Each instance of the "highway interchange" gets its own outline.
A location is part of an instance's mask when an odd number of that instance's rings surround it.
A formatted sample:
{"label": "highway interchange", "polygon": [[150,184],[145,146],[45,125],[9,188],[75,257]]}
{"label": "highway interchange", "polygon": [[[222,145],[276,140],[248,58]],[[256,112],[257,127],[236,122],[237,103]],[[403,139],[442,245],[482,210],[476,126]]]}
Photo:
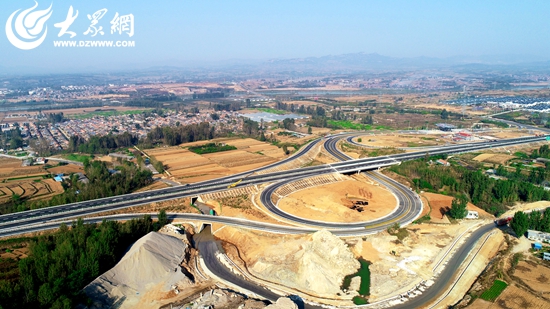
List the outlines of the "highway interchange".
{"label": "highway interchange", "polygon": [[[372,170],[400,163],[401,161],[422,158],[428,153],[432,155],[461,153],[496,147],[510,146],[527,143],[544,141],[545,137],[532,137],[448,146],[421,151],[379,157],[352,160],[337,149],[337,142],[341,139],[351,139],[359,133],[332,135],[328,138],[314,140],[295,155],[277,163],[256,170],[194,184],[100,199],[17,213],[0,216],[0,237],[8,236],[55,228],[63,221],[68,222],[72,218],[89,216],[91,214],[156,202],[227,190],[227,186],[240,179],[239,187],[267,183],[271,183],[261,194],[262,204],[274,215],[295,223],[297,226],[292,227],[225,217],[216,217],[194,214],[170,214],[171,218],[178,218],[209,223],[218,223],[279,233],[310,233],[321,228],[330,229],[335,235],[346,236],[376,233],[397,222],[404,225],[412,222],[422,211],[422,205],[417,195],[408,188]],[[360,172],[366,172],[368,177],[382,184],[395,194],[398,199],[398,207],[390,216],[370,222],[361,222],[349,224],[328,223],[300,218],[281,211],[271,200],[272,193],[283,184],[305,178],[335,172],[345,174]],[[287,163],[303,155],[321,142],[327,151],[341,162],[259,175],[249,174]],[[229,270],[220,271],[220,264],[214,257],[218,247],[212,245],[213,241],[211,237],[205,237],[197,242],[202,255],[209,269],[216,272],[217,276],[241,286],[271,301],[273,296],[264,289],[249,283],[244,284],[242,278],[228,274]],[[424,304],[440,293],[445,284],[436,284],[448,282],[458,267],[446,267],[437,279],[437,282],[424,293],[406,304],[404,308],[409,308],[413,304]],[[479,238],[495,226],[487,225],[476,231],[479,237],[471,237],[460,248],[448,264],[459,266]],[[97,222],[102,219],[125,220],[142,216],[143,214],[121,215],[86,219],[85,222]],[[307,304],[306,308],[318,308]]]}

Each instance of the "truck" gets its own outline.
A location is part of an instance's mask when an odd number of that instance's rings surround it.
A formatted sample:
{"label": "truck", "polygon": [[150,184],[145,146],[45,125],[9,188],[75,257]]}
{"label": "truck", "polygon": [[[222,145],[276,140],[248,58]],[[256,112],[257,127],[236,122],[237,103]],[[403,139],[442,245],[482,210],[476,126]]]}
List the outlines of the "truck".
{"label": "truck", "polygon": [[498,226],[504,226],[508,224],[508,223],[512,221],[513,218],[511,217],[506,217],[508,218],[503,218],[495,220],[495,224]]}
{"label": "truck", "polygon": [[145,158],[144,161],[145,164],[148,165],[150,164],[150,159],[149,158]]}

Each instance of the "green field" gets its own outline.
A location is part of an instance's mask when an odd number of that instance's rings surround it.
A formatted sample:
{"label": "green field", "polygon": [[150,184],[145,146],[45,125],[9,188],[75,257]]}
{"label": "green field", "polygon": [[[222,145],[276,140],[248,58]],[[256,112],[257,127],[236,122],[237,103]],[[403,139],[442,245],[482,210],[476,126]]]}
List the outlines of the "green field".
{"label": "green field", "polygon": [[327,126],[336,129],[341,129],[362,130],[370,130],[374,129],[378,130],[389,129],[388,127],[382,126],[378,126],[374,127],[373,125],[363,124],[354,123],[354,122],[347,120],[338,120],[340,121],[328,119],[327,122]]}
{"label": "green field", "polygon": [[92,158],[91,156],[87,155],[69,154],[67,155],[65,155],[62,157],[68,160],[81,162],[83,163],[86,159],[91,160]]}
{"label": "green field", "polygon": [[144,110],[137,110],[121,111],[112,110],[108,111],[93,111],[88,113],[80,114],[76,114],[68,116],[68,118],[78,119],[82,119],[91,118],[98,116],[106,117],[113,116],[139,114],[143,113]]}
{"label": "green field", "polygon": [[188,150],[197,154],[203,154],[219,152],[233,150],[234,150],[238,149],[234,146],[229,145],[225,145],[218,143],[208,143],[200,146],[194,146],[188,147]]}
{"label": "green field", "polygon": [[507,283],[504,282],[499,280],[495,280],[492,286],[487,290],[481,294],[480,298],[492,302],[498,298],[498,297],[504,290],[507,286]]}

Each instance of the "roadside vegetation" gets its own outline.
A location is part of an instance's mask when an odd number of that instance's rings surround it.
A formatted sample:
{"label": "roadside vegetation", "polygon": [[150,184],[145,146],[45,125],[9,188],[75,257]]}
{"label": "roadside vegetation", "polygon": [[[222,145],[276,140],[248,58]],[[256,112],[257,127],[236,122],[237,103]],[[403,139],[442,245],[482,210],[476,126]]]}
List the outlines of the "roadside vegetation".
{"label": "roadside vegetation", "polygon": [[88,182],[79,181],[79,176],[73,173],[69,179],[62,183],[65,192],[55,196],[50,200],[31,201],[22,199],[14,200],[12,205],[1,210],[2,214],[65,204],[130,193],[138,189],[148,185],[152,182],[152,173],[146,169],[141,169],[130,162],[125,162],[115,170],[110,170],[107,166],[105,162],[97,161],[88,162],[87,159],[84,163],[84,169]]}
{"label": "roadside vegetation", "polygon": [[507,177],[507,179],[494,179],[489,177],[480,169],[472,170],[459,165],[443,166],[427,164],[431,160],[432,162],[442,157],[429,157],[427,158],[404,162],[400,165],[390,167],[389,170],[408,178],[413,185],[415,190],[421,190],[448,195],[457,196],[464,194],[465,198],[477,206],[497,216],[503,213],[507,206],[519,201],[524,202],[531,202],[550,199],[550,192],[537,185],[544,180],[550,180],[550,166],[543,168],[533,168],[529,174],[523,173],[521,168],[517,168],[513,173],[501,166],[497,170],[497,175]]}
{"label": "roadside vegetation", "polygon": [[87,297],[80,292],[84,287],[101,274],[113,267],[124,254],[128,246],[149,232],[158,230],[161,226],[167,223],[166,216],[161,213],[159,217],[162,221],[152,222],[151,217],[147,215],[140,219],[136,219],[121,223],[114,221],[105,221],[100,224],[84,224],[81,218],[70,226],[62,225],[58,231],[41,236],[37,238],[18,239],[17,244],[28,243],[29,251],[28,256],[19,260],[0,264],[6,266],[0,269],[0,308],[5,309],[18,308],[45,308],[66,309],[75,308],[79,303],[88,304]]}

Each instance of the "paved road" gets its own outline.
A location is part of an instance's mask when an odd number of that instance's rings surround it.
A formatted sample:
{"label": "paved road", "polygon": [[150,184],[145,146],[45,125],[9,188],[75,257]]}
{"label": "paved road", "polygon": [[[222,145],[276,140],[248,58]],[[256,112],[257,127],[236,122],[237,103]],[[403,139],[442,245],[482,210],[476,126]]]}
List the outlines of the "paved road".
{"label": "paved road", "polygon": [[[7,229],[27,225],[41,224],[46,221],[65,219],[89,215],[95,213],[130,207],[155,202],[170,200],[190,196],[195,196],[206,193],[226,190],[228,185],[251,173],[245,172],[240,174],[202,182],[186,186],[181,186],[123,195],[75,203],[5,215],[0,216],[0,229]],[[290,181],[294,179],[334,172],[347,173],[370,170],[404,161],[424,157],[427,152],[421,151],[410,153],[392,155],[374,158],[367,158],[316,166],[297,169],[289,171],[277,172],[260,175],[254,175],[244,178],[238,187],[280,181]],[[496,147],[542,141],[546,137],[532,137],[530,138],[518,138],[491,142],[459,145],[440,148],[429,152],[431,154],[458,153]],[[333,136],[325,141],[328,150],[332,149],[333,154],[337,154],[336,141],[341,136]],[[284,160],[289,160],[300,156],[320,141],[318,140],[307,145],[303,151],[292,157]]]}
{"label": "paved road", "polygon": [[[207,268],[218,277],[224,280],[260,296],[274,303],[280,296],[241,277],[236,275],[218,261],[216,254],[219,250],[215,240],[211,233],[211,229],[208,225],[202,232],[194,237],[195,242],[204,261]],[[322,309],[322,307],[305,304],[303,308],[308,309]]]}
{"label": "paved road", "polygon": [[464,244],[458,248],[458,249],[453,255],[439,276],[434,280],[434,284],[428,288],[420,295],[402,304],[391,307],[397,309],[401,309],[418,308],[435,301],[449,286],[449,284],[453,283],[458,271],[461,265],[468,256],[470,252],[477,242],[479,240],[487,233],[496,228],[495,224],[491,223],[483,226],[472,233]]}

